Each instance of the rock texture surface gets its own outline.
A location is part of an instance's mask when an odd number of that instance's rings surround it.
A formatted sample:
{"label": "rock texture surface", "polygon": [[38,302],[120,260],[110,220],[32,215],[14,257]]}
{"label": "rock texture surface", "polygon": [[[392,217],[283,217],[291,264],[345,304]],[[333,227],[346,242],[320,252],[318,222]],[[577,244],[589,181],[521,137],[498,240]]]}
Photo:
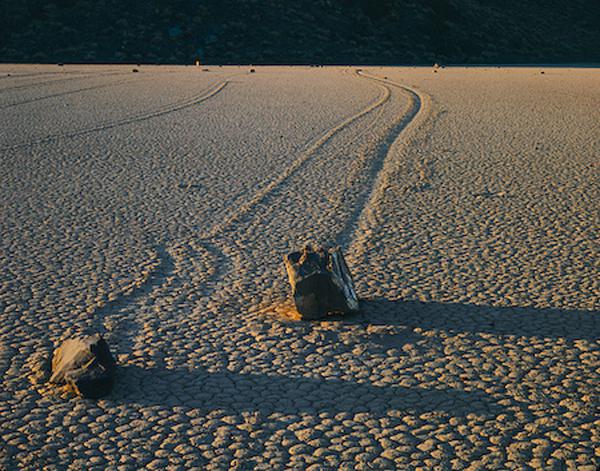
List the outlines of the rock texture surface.
{"label": "rock texture surface", "polygon": [[285,257],[285,264],[296,309],[303,319],[318,319],[331,314],[346,314],[359,309],[358,300],[351,275],[340,248],[329,249],[319,248],[314,250],[306,246],[303,251],[291,253]]}
{"label": "rock texture surface", "polygon": [[116,363],[105,340],[98,334],[89,336],[65,340],[54,352],[52,362],[52,375],[49,382],[61,385],[65,385],[75,393],[86,398],[99,398],[107,395],[111,390],[114,382]]}

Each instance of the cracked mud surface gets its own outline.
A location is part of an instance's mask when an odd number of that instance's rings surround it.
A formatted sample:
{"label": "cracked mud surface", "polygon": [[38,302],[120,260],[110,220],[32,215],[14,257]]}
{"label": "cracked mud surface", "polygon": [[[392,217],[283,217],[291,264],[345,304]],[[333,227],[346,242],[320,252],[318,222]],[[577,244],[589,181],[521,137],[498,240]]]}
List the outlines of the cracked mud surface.
{"label": "cracked mud surface", "polygon": [[[592,69],[476,69],[376,68],[279,68],[210,67],[208,73],[192,67],[143,67],[134,75],[130,66],[64,66],[1,66],[0,103],[1,210],[0,357],[0,468],[131,469],[135,468],[270,469],[289,467],[318,469],[467,468],[597,469],[599,459],[600,290],[598,272],[598,157],[600,153],[600,73]],[[341,244],[363,301],[360,315],[308,323],[286,318],[288,288],[281,257],[308,242]],[[51,390],[44,383],[44,360],[63,338],[92,329],[103,332],[121,366],[112,395],[91,402]]]}

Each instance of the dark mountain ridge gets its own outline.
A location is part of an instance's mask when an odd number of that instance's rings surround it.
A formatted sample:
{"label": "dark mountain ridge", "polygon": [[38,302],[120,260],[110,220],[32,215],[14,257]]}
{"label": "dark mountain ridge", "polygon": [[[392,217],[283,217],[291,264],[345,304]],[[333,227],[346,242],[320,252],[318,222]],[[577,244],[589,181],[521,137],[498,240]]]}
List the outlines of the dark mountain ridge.
{"label": "dark mountain ridge", "polygon": [[204,63],[303,64],[393,64],[416,63],[600,63],[600,0],[489,0],[237,0],[49,0],[0,1],[0,62],[172,63],[189,64],[197,57]]}

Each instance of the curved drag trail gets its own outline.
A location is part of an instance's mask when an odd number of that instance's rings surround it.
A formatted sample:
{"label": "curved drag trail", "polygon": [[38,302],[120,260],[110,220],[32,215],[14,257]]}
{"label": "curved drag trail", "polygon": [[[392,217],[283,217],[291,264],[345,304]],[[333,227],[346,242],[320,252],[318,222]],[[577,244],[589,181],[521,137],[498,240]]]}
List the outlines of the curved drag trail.
{"label": "curved drag trail", "polygon": [[[255,291],[249,284],[250,276],[245,281],[242,273],[260,273],[265,281],[253,281],[259,285],[272,284],[262,295],[256,294],[262,301],[253,303],[255,309],[280,299],[287,290],[279,280],[272,281],[273,274],[279,272],[280,258],[272,259],[272,254],[297,249],[307,242],[323,244],[352,244],[352,251],[356,250],[354,245],[358,243],[356,233],[372,223],[371,216],[388,171],[388,154],[391,148],[408,141],[408,134],[418,127],[428,112],[429,100],[424,94],[406,89],[394,83],[403,92],[390,103],[393,93],[386,82],[381,89],[381,97],[364,109],[323,134],[313,145],[274,180],[241,207],[202,237],[205,242],[218,238],[228,256],[234,260],[235,271],[222,279],[221,290],[233,292]],[[243,247],[237,240],[254,240],[256,228],[276,236],[263,242],[262,254],[249,260],[245,255]],[[376,110],[383,112],[368,122],[368,116]],[[373,79],[372,83],[380,87],[379,82]],[[406,105],[404,96],[410,100]],[[329,172],[329,177],[323,178]]]}
{"label": "curved drag trail", "polygon": [[[260,190],[231,215],[215,225],[205,233],[200,233],[193,241],[187,242],[203,245],[219,263],[215,263],[211,269],[215,275],[206,279],[204,284],[196,283],[195,290],[202,293],[204,299],[209,299],[212,293],[228,283],[224,278],[233,273],[238,273],[243,266],[243,254],[226,233],[241,218],[252,211],[265,199],[297,172],[327,144],[333,137],[356,122],[384,105],[390,98],[390,88],[379,86],[380,96],[366,107],[327,130],[314,140],[300,156],[284,169],[280,175]],[[155,298],[166,295],[165,284],[174,279],[174,264],[170,252],[185,242],[179,241],[158,249],[158,265],[140,286],[131,292],[118,295],[91,316],[94,320],[97,327],[111,313],[111,318],[129,316],[128,327],[119,328],[120,340],[116,343],[126,346],[131,335],[128,331],[136,331],[142,320],[135,317],[135,309],[139,302],[146,298]],[[227,80],[202,97],[201,102],[221,91],[227,83]],[[220,244],[225,244],[227,255],[215,244],[215,239],[220,239]],[[168,108],[169,112],[182,108],[172,106]],[[184,278],[194,278],[189,273]],[[111,125],[102,129],[107,129],[116,125]],[[198,99],[188,100],[195,103]],[[360,134],[352,137],[358,139]],[[152,117],[159,115],[153,113]],[[77,135],[84,134],[79,131]],[[142,120],[138,117],[135,121]]]}
{"label": "curved drag trail", "polygon": [[[54,80],[48,80],[12,86],[6,87],[0,87],[0,93],[11,92],[15,90],[20,90],[39,87],[46,85],[60,84],[71,81],[79,80],[92,79],[100,77],[117,76],[124,75],[128,75],[132,72],[116,72],[94,73],[87,73],[89,74],[74,72],[70,72],[79,76],[74,77],[66,77]],[[17,76],[11,77],[9,78],[18,78]]]}
{"label": "curved drag trail", "polygon": [[374,102],[362,110],[347,118],[343,121],[325,132],[314,142],[276,178],[253,196],[250,200],[212,229],[205,238],[214,237],[229,227],[259,204],[270,194],[282,185],[317,153],[319,149],[329,142],[332,138],[343,130],[351,125],[356,121],[378,109],[388,101],[390,97],[390,90],[386,87],[380,87],[381,93],[379,98]]}
{"label": "curved drag trail", "polygon": [[0,151],[5,151],[19,149],[52,142],[57,140],[73,138],[96,132],[104,131],[118,127],[141,122],[150,119],[163,116],[201,103],[211,98],[219,93],[228,85],[227,79],[210,86],[201,93],[186,100],[179,101],[156,109],[118,120],[111,121],[97,126],[92,126],[76,130],[63,133],[50,135],[45,137],[11,145],[0,148]]}
{"label": "curved drag trail", "polygon": [[411,101],[411,106],[409,110],[391,133],[384,146],[379,152],[385,155],[376,173],[376,177],[372,189],[357,212],[357,219],[350,221],[346,229],[341,232],[338,240],[340,244],[347,247],[350,257],[358,257],[366,248],[361,246],[362,242],[360,234],[366,232],[370,226],[376,226],[377,222],[375,216],[377,205],[390,182],[389,181],[393,168],[401,164],[403,148],[409,146],[415,133],[430,113],[431,101],[428,95],[417,89],[380,77],[359,70],[358,74],[363,77],[398,88],[408,95]]}
{"label": "curved drag trail", "polygon": [[[207,290],[197,285],[196,290],[204,293],[204,299],[209,299],[212,293],[231,283],[228,277],[232,275],[239,276],[242,268],[244,272],[248,271],[243,262],[243,253],[238,244],[231,240],[228,234],[239,220],[259,207],[265,200],[284,187],[287,180],[296,175],[299,170],[317,156],[321,148],[330,144],[331,140],[343,132],[348,133],[337,152],[345,149],[376,125],[380,115],[375,116],[372,122],[360,122],[358,130],[350,129],[357,121],[362,121],[375,111],[384,106],[390,98],[391,92],[387,86],[378,86],[380,94],[378,98],[361,110],[351,115],[319,136],[289,165],[282,171],[280,175],[260,190],[236,211],[204,234],[199,236],[196,240],[214,254],[222,268],[218,271],[218,275],[214,280],[212,289]],[[134,289],[116,296],[89,316],[97,329],[109,313],[115,318],[128,318],[135,314],[135,306],[144,299],[157,297],[156,293],[165,293],[164,287],[173,277],[173,263],[170,255],[172,243],[159,251],[158,264],[140,285]],[[62,136],[70,137],[90,132],[108,129],[116,126],[157,116],[186,107],[215,95],[228,83],[225,81],[198,97],[135,118],[70,133]],[[117,343],[125,345],[130,335],[126,332],[140,330],[134,325],[139,325],[140,320],[134,317],[125,323],[130,327],[120,329],[122,340]],[[219,244],[215,244],[215,238],[219,238]],[[54,137],[35,142],[43,142]],[[207,287],[212,283],[207,279]]]}
{"label": "curved drag trail", "polygon": [[[208,291],[197,285],[196,290],[203,293],[203,299],[208,300],[215,291],[229,292],[236,287],[241,291],[247,290],[246,280],[239,280],[240,276],[248,278],[253,271],[265,271],[245,260],[245,250],[236,240],[243,228],[256,225],[256,218],[265,207],[281,209],[286,216],[295,213],[295,208],[285,208],[285,204],[278,200],[282,194],[289,194],[289,180],[295,177],[300,181],[304,178],[299,172],[314,159],[319,159],[323,148],[332,147],[325,151],[334,157],[345,152],[352,153],[353,148],[365,133],[371,132],[377,125],[381,126],[379,114],[371,122],[365,121],[354,125],[388,103],[391,97],[390,87],[378,85],[380,96],[365,108],[348,117],[316,138],[300,156],[284,169],[279,176],[262,188],[257,193],[230,215],[205,232],[198,234],[196,241],[215,254],[228,269],[221,269],[217,276],[212,277],[214,287]],[[387,132],[382,141],[371,143],[375,148],[375,157],[371,159],[367,158],[362,162],[363,166],[353,169],[354,173],[361,172],[369,175],[368,187],[362,188],[362,197],[356,200],[359,204],[354,207],[354,216],[350,212],[346,222],[337,222],[338,227],[332,226],[328,232],[333,238],[329,240],[319,239],[326,243],[340,242],[350,236],[349,230],[353,231],[357,214],[359,222],[373,209],[368,206],[374,202],[377,188],[381,184],[383,163],[391,145],[404,130],[410,130],[409,125],[424,111],[420,105],[421,100],[410,104],[407,110]],[[102,314],[132,311],[132,306],[142,297],[150,295],[150,291],[165,292],[163,286],[167,277],[159,275],[158,278],[152,276],[142,289],[136,291],[134,296],[124,295],[102,309]],[[333,212],[341,208],[334,208],[324,211],[320,218],[334,218]],[[240,297],[229,294],[229,300],[225,303],[237,306],[243,305],[240,301],[231,301]],[[164,265],[169,258],[167,252],[163,249],[160,266]],[[347,132],[340,143],[331,141],[342,132]],[[264,301],[269,302],[272,291],[268,289]],[[326,192],[330,189],[322,186],[317,195]],[[287,222],[279,218],[272,221],[277,224]],[[328,160],[323,159],[317,164],[321,166]],[[344,225],[347,229],[341,231],[338,225]],[[264,273],[270,278],[270,274]]]}
{"label": "curved drag trail", "polygon": [[[280,186],[316,153],[319,149],[340,132],[386,103],[391,93],[387,87],[379,87],[380,96],[365,108],[345,119],[316,138],[299,157],[286,167],[282,174],[261,190],[233,215],[210,230],[208,237],[197,238],[195,242],[186,242],[168,243],[157,249],[157,263],[151,262],[152,270],[145,277],[143,281],[138,281],[136,286],[117,294],[111,294],[108,301],[89,314],[89,320],[84,320],[72,330],[65,332],[64,336],[87,330],[91,326],[97,330],[117,331],[117,335],[113,341],[121,353],[128,350],[127,346],[140,330],[142,325],[150,323],[139,316],[141,306],[149,300],[169,299],[169,289],[173,289],[175,279],[194,279],[197,274],[183,270],[176,275],[174,271],[175,264],[171,255],[172,251],[182,244],[198,243],[204,246],[215,262],[205,266],[198,272],[213,272],[214,276],[205,279],[201,283],[197,280],[194,285],[197,292],[202,294],[203,299],[207,300],[213,292],[218,291],[223,284],[222,278],[234,272],[239,272],[240,251],[233,243],[222,241],[229,250],[228,256],[210,239],[220,235],[238,219],[250,211],[275,189]],[[208,92],[186,101],[177,103],[134,118],[64,134],[60,137],[72,137],[95,131],[105,130],[121,125],[163,115],[205,100],[215,95],[225,87],[227,80],[210,88]],[[41,143],[56,137],[35,141]],[[181,327],[175,327],[174,331],[180,331]],[[115,322],[120,327],[114,328]],[[196,256],[188,256],[192,259]]]}
{"label": "curved drag trail", "polygon": [[127,83],[144,81],[142,80],[148,77],[141,77],[137,78],[132,78],[123,80],[119,80],[111,83],[97,85],[64,91],[42,96],[0,105],[0,109],[5,109],[10,108],[54,98],[58,98],[70,95],[81,93],[88,91],[112,87]]}
{"label": "curved drag trail", "polygon": [[[282,171],[280,175],[260,190],[236,211],[215,225],[204,234],[187,243],[199,244],[212,253],[214,262],[209,271],[214,273],[202,283],[196,282],[194,289],[208,300],[213,293],[229,283],[227,277],[245,270],[242,252],[226,233],[240,218],[249,213],[293,175],[305,164],[318,153],[319,149],[325,145],[335,136],[358,120],[368,115],[382,106],[389,100],[391,91],[386,87],[379,87],[380,95],[375,101],[356,113],[346,118],[338,124],[327,130],[314,140],[301,155]],[[168,288],[176,277],[175,268],[170,253],[184,241],[169,243],[167,247],[158,247],[158,264],[139,287],[131,291],[118,295],[90,316],[97,330],[104,330],[101,324],[107,321],[111,326],[113,319],[122,318],[118,329],[110,328],[117,331],[115,343],[124,347],[118,350],[122,352],[126,351],[130,340],[145,322],[139,315],[139,303],[149,298],[156,299],[168,297]],[[178,274],[185,279],[194,279],[194,274],[182,272]],[[215,238],[220,239],[220,244],[224,244],[225,252],[215,243]],[[361,135],[355,135],[354,140]]]}

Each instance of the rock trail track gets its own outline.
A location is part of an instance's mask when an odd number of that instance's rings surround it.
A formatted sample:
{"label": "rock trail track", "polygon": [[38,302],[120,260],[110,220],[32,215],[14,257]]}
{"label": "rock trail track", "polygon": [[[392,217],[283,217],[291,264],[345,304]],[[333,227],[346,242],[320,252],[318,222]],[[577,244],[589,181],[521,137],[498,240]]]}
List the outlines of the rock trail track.
{"label": "rock trail track", "polygon": [[[420,151],[435,144],[434,134],[451,120],[442,109],[444,95],[431,85],[429,76],[408,70],[394,78],[391,71],[326,70],[258,68],[256,75],[226,68],[205,92],[202,107],[180,106],[185,98],[94,131],[67,131],[68,139],[29,141],[28,146],[5,146],[2,158],[14,163],[4,169],[11,191],[23,191],[23,201],[6,206],[6,228],[21,224],[20,238],[6,240],[1,253],[12,253],[1,286],[0,370],[4,385],[0,398],[0,463],[7,468],[69,465],[90,468],[132,468],[279,469],[289,466],[319,469],[391,469],[397,467],[508,467],[591,468],[595,465],[598,345],[598,322],[594,313],[579,306],[559,309],[464,303],[446,296],[423,299],[412,294],[402,276],[426,258],[403,233],[414,230],[413,240],[430,237],[414,218],[423,218],[435,229],[428,206],[412,206],[415,200],[443,198],[437,205],[451,215],[456,200],[444,194],[448,179],[456,178],[436,153]],[[364,300],[362,313],[351,318],[301,324],[286,317],[288,289],[281,256],[306,242],[342,244]],[[91,328],[104,331],[122,366],[115,391],[97,403],[53,394],[40,382],[43,358],[62,337]],[[430,254],[440,257],[419,271],[420,277],[446,266],[445,255],[432,238]],[[439,96],[433,97],[406,83],[405,74]],[[320,102],[318,125],[303,110]],[[25,177],[23,159],[43,168]],[[329,108],[325,105],[334,92],[340,96]],[[289,144],[275,137],[289,132]],[[70,163],[67,154],[86,156]],[[277,107],[282,99],[293,112]]]}
{"label": "rock trail track", "polygon": [[[141,77],[137,76],[133,76],[123,79],[119,79],[115,81],[107,83],[96,85],[82,87],[59,92],[52,93],[40,96],[23,99],[14,102],[1,104],[0,109],[5,109],[19,106],[50,99],[81,93],[88,91],[116,86],[134,81],[142,81],[145,79],[150,79],[150,77],[146,77],[142,75]],[[56,82],[50,82],[52,85]]]}
{"label": "rock trail track", "polygon": [[[215,253],[221,267],[230,267],[227,271],[221,270],[218,278],[206,280],[215,284],[214,290],[205,291],[204,298],[209,298],[213,291],[224,289],[236,283],[244,283],[239,278],[258,268],[243,262],[243,254],[227,236],[220,242],[226,244],[228,256],[217,248],[214,242],[215,238],[220,238],[245,215],[254,211],[260,203],[281,187],[312,158],[319,158],[318,152],[337,134],[361,118],[373,112],[387,103],[391,96],[389,87],[380,87],[380,96],[372,103],[362,110],[352,115],[324,133],[308,145],[307,149],[276,178],[259,191],[244,204],[208,231],[207,235],[201,235],[180,247],[188,257],[188,261],[199,255],[189,245],[199,242]],[[150,298],[154,304],[161,296],[172,300],[173,283],[177,278],[176,271],[183,278],[191,279],[193,276],[180,269],[185,266],[185,258],[177,271],[170,252],[163,247],[158,247],[155,266],[139,286],[121,295],[116,295],[99,309],[90,314],[94,327],[90,331],[105,331],[107,326],[101,324],[106,322],[110,331],[115,332],[114,343],[119,351],[127,350],[127,346],[132,344],[133,332],[139,331],[142,325],[147,325],[140,313],[144,300]],[[402,117],[392,130],[384,145],[378,144],[378,154],[385,157],[387,149],[401,131],[419,113],[421,101],[417,98],[406,116]],[[379,114],[369,123],[336,147],[335,153],[348,152],[364,134],[372,128],[380,118]],[[212,268],[206,259],[204,266],[192,265],[199,273],[216,271],[216,262]],[[381,166],[374,160],[370,173],[374,182]],[[202,293],[204,286],[196,284],[194,289]],[[364,205],[356,210],[357,214],[366,209]],[[65,338],[76,333],[69,331],[64,334]],[[240,291],[248,290],[249,286],[241,286]],[[366,188],[362,191],[366,196],[370,190]],[[265,298],[266,302],[273,302],[273,299]],[[176,107],[172,105],[171,110],[176,111]],[[114,322],[120,316],[121,322]],[[158,327],[154,321],[154,330]],[[362,170],[354,171],[359,174]]]}
{"label": "rock trail track", "polygon": [[[118,72],[91,73],[85,74],[77,74],[73,76],[62,77],[51,80],[46,80],[5,87],[0,87],[0,93],[14,92],[16,90],[21,90],[46,86],[51,85],[62,84],[66,82],[81,81],[88,79],[96,79],[99,77],[107,77],[127,75],[131,72],[118,71]],[[21,78],[20,76],[15,76],[16,79]],[[62,75],[68,75],[63,73],[62,73]]]}
{"label": "rock trail track", "polygon": [[[102,123],[97,125],[70,131],[65,133],[49,135],[41,138],[11,145],[0,149],[0,151],[4,151],[26,147],[28,147],[61,139],[67,139],[91,133],[105,131],[109,129],[139,122],[161,116],[187,108],[201,103],[215,95],[225,88],[228,82],[225,80],[216,83],[196,95],[184,100],[173,103],[119,120]],[[90,89],[96,89],[101,87],[95,87]]]}

